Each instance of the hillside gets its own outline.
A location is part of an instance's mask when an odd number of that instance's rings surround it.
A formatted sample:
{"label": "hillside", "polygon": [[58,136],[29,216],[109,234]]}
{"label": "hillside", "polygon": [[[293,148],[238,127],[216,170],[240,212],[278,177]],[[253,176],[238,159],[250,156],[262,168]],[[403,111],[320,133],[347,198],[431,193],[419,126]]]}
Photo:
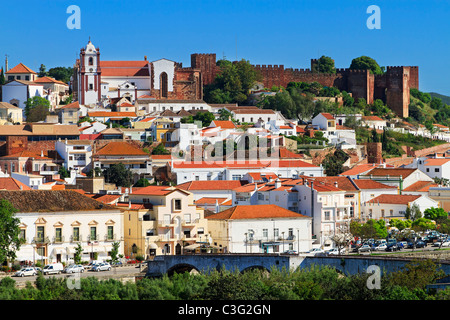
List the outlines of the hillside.
{"label": "hillside", "polygon": [[441,99],[444,104],[450,105],[450,96],[448,96],[433,92],[429,92],[430,96],[433,98],[437,98]]}

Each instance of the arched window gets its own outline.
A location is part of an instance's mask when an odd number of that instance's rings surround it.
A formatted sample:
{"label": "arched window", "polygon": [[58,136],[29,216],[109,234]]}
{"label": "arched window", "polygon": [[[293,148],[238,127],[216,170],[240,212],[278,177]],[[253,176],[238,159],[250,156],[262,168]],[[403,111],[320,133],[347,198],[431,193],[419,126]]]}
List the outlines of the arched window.
{"label": "arched window", "polygon": [[168,96],[168,78],[167,73],[163,72],[160,76],[160,81],[161,97],[167,98]]}
{"label": "arched window", "polygon": [[93,57],[89,57],[88,62],[89,65],[93,65]]}

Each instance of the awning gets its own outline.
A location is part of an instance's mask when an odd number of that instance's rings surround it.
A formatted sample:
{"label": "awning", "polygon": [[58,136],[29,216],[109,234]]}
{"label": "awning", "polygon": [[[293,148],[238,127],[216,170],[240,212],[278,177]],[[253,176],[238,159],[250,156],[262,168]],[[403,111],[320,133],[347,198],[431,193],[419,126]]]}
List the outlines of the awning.
{"label": "awning", "polygon": [[56,256],[58,254],[66,254],[67,252],[66,253],[66,248],[62,247],[56,247],[54,248],[53,249],[51,255],[54,256]]}
{"label": "awning", "polygon": [[158,249],[158,247],[155,243],[151,243],[149,246],[149,249]]}
{"label": "awning", "polygon": [[183,249],[192,250],[193,250],[201,246],[201,244],[196,243],[194,244],[183,247]]}

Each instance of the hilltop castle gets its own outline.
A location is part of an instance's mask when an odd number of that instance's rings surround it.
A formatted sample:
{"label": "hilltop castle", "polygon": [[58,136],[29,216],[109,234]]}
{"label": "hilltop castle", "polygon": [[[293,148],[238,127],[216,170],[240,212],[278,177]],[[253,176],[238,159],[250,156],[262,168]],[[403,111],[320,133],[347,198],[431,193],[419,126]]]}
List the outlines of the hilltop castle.
{"label": "hilltop castle", "polygon": [[[282,86],[286,87],[289,82],[311,82],[316,81],[325,86],[335,87],[342,91],[350,92],[355,99],[364,98],[370,105],[376,99],[380,99],[386,103],[395,113],[402,117],[408,117],[408,108],[410,101],[410,88],[419,88],[418,66],[388,66],[384,75],[375,75],[366,70],[336,69],[336,74],[324,74],[311,72],[318,59],[311,59],[311,69],[298,69],[286,68],[282,65],[254,65],[254,68],[260,72],[263,78],[262,81],[265,87],[270,88],[273,86]],[[191,67],[197,69],[201,70],[204,85],[212,83],[219,69],[216,65],[216,54],[198,54],[196,53],[191,55]]]}

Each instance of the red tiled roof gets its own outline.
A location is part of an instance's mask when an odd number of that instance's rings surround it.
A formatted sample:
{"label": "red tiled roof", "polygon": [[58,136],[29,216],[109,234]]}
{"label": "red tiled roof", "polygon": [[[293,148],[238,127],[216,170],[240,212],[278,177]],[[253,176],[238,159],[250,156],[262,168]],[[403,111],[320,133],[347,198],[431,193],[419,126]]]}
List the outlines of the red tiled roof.
{"label": "red tiled roof", "polygon": [[213,121],[216,127],[221,127],[223,129],[235,129],[236,127],[236,126],[233,122],[228,120],[224,121],[219,120],[215,120]]}
{"label": "red tiled roof", "polygon": [[80,109],[79,102],[77,101],[71,103],[61,107],[60,109]]}
{"label": "red tiled roof", "polygon": [[148,187],[144,187],[136,189],[133,188],[132,193],[134,195],[166,195],[172,192],[177,189],[167,186],[146,186]]}
{"label": "red tiled roof", "polygon": [[8,190],[12,191],[17,190],[31,190],[31,188],[23,183],[11,177],[0,177],[0,190]]}
{"label": "red tiled roof", "polygon": [[283,160],[269,161],[242,161],[208,162],[204,161],[200,162],[173,162],[173,168],[237,168],[271,168],[290,167],[294,168],[303,167],[317,167],[317,166],[306,162],[299,159],[281,159]]}
{"label": "red tiled roof", "polygon": [[429,188],[432,187],[438,187],[438,184],[437,184],[432,181],[417,181],[403,190],[403,192],[428,192]]}
{"label": "red tiled roof", "polygon": [[20,63],[14,67],[6,72],[4,73],[6,74],[10,74],[25,73],[29,73],[36,74],[36,72],[35,72],[26,66],[22,63]]}
{"label": "red tiled roof", "polygon": [[148,155],[149,154],[136,147],[127,142],[115,141],[111,141],[113,142],[110,142],[96,153],[96,155]]}
{"label": "red tiled roof", "polygon": [[246,182],[238,180],[208,180],[206,181],[192,181],[181,184],[176,186],[178,188],[189,191],[194,190],[232,190],[243,185]]}
{"label": "red tiled roof", "polygon": [[388,176],[386,175],[393,176],[402,176],[403,179],[407,177],[418,169],[416,169],[410,168],[412,169],[406,168],[375,168],[364,175],[366,176],[371,176],[369,175],[378,176]]}
{"label": "red tiled roof", "polygon": [[100,61],[100,65],[102,72],[102,76],[149,76],[149,72],[148,63],[150,62],[143,60],[145,61]]}
{"label": "red tiled roof", "polygon": [[356,184],[359,189],[397,189],[397,187],[395,186],[391,186],[381,183],[380,182],[368,179],[353,179],[354,183]]}
{"label": "red tiled roof", "polygon": [[329,113],[322,113],[320,114],[326,118],[326,119],[330,120],[334,120],[335,118]]}
{"label": "red tiled roof", "polygon": [[262,109],[256,108],[254,109],[241,109],[231,110],[236,114],[274,114],[275,112],[274,110],[268,109]]}
{"label": "red tiled roof", "polygon": [[137,116],[135,112],[116,112],[98,111],[91,111],[93,112],[88,112],[88,116],[91,117],[131,117],[135,117]]}
{"label": "red tiled roof", "polygon": [[383,119],[377,116],[373,116],[374,115],[370,116],[363,116],[362,119],[364,121],[384,121]]}
{"label": "red tiled roof", "polygon": [[388,194],[382,194],[368,201],[368,203],[372,203],[393,204],[404,204],[406,205],[412,202],[421,197],[421,195],[408,195]]}
{"label": "red tiled roof", "polygon": [[33,81],[36,83],[56,83],[60,84],[68,86],[66,85],[69,85],[63,82],[50,77],[45,76],[45,77],[38,78],[35,80]]}
{"label": "red tiled roof", "polygon": [[216,203],[216,202],[220,205],[228,201],[228,198],[222,198],[206,197],[202,197],[195,202],[195,204],[199,206],[206,205],[215,205]]}
{"label": "red tiled roof", "polygon": [[440,166],[444,164],[445,164],[450,161],[450,158],[435,158],[433,159],[427,159],[425,162],[425,166]]}
{"label": "red tiled roof", "polygon": [[345,176],[356,175],[365,173],[379,166],[376,164],[359,164],[348,170],[340,174],[340,175]]}
{"label": "red tiled roof", "polygon": [[232,220],[241,219],[259,219],[282,218],[310,218],[306,216],[283,208],[272,204],[266,205],[246,205],[236,206],[226,210],[206,217],[206,219]]}

